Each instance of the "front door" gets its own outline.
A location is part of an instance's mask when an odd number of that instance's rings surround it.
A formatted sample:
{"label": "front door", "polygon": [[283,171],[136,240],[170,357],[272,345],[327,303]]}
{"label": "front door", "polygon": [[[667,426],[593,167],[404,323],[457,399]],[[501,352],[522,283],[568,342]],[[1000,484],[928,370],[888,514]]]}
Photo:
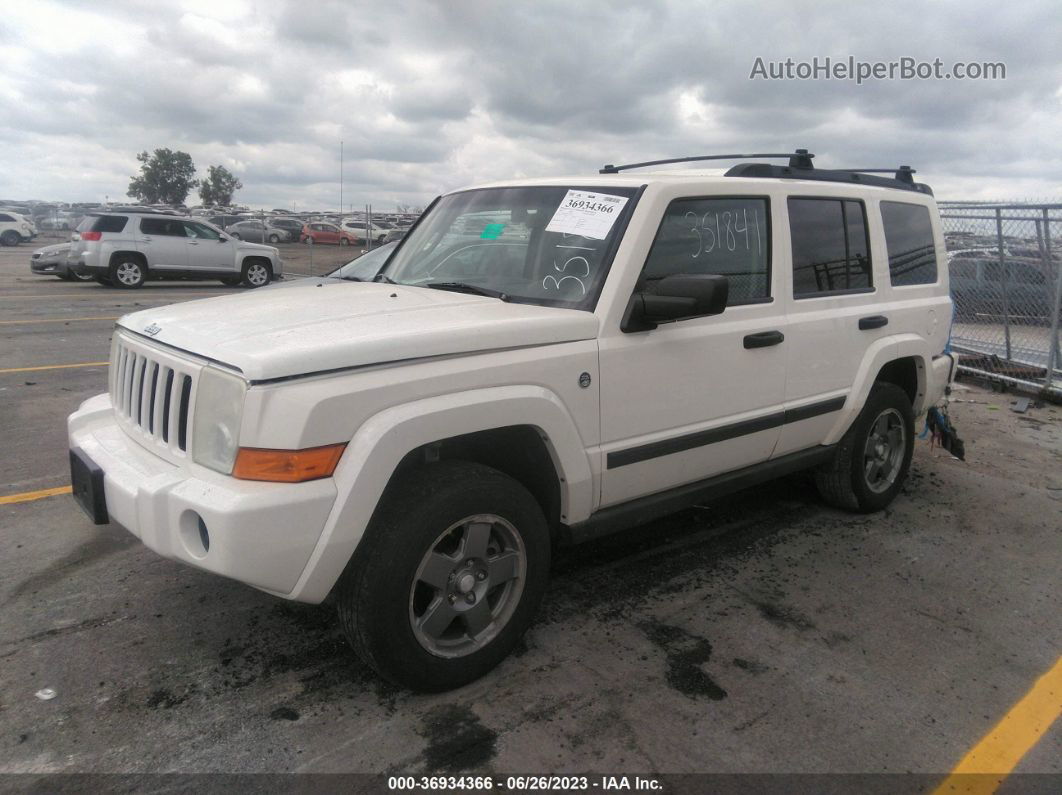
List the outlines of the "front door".
{"label": "front door", "polygon": [[737,196],[704,198],[678,197],[666,202],[662,220],[635,289],[651,291],[658,280],[672,274],[717,274],[729,277],[729,302],[723,314],[662,323],[654,330],[625,333],[619,328],[603,329],[600,342],[602,473],[601,508],[762,462],[771,456],[782,425],[786,368],[785,317],[773,295],[770,230],[771,204],[766,197]]}

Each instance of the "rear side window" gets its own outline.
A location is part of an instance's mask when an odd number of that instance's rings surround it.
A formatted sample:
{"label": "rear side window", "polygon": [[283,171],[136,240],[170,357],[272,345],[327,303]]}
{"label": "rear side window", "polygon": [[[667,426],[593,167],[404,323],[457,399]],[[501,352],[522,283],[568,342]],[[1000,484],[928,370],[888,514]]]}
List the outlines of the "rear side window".
{"label": "rear side window", "polygon": [[884,232],[889,258],[890,279],[893,286],[903,286],[935,283],[937,279],[937,265],[935,245],[928,206],[888,201],[882,201],[881,208]]}
{"label": "rear side window", "polygon": [[873,286],[864,206],[860,201],[850,200],[807,198],[790,198],[788,202],[793,264],[793,293],[796,298],[812,297],[836,293],[871,290]]}
{"label": "rear side window", "polygon": [[666,210],[641,276],[643,286],[671,275],[682,274],[710,274],[727,276],[729,281],[728,306],[770,300],[770,245],[768,200],[758,198],[690,198],[672,201]]}
{"label": "rear side window", "polygon": [[128,219],[124,216],[98,216],[92,223],[92,231],[99,232],[108,232],[113,233],[122,232],[125,228]]}

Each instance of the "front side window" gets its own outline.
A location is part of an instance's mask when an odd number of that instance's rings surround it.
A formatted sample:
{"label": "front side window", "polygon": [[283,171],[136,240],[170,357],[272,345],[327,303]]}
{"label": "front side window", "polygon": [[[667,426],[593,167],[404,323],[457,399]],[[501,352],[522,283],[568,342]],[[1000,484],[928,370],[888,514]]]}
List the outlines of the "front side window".
{"label": "front side window", "polygon": [[642,273],[639,288],[651,287],[652,283],[670,275],[683,274],[710,274],[727,276],[729,281],[728,306],[766,301],[770,299],[770,253],[768,200],[758,198],[689,198],[672,201],[665,212]]}
{"label": "front side window", "polygon": [[185,237],[185,230],[183,222],[178,219],[168,218],[145,218],[140,219],[140,230],[142,234],[164,236]]}
{"label": "front side window", "polygon": [[898,202],[882,201],[881,208],[883,226],[889,258],[890,281],[893,286],[903,286],[935,283],[937,279],[936,248],[928,206]]}
{"label": "front side window", "polygon": [[0,213],[0,222],[14,222],[14,218],[6,214]]}
{"label": "front side window", "polygon": [[187,237],[210,240],[220,240],[220,233],[212,228],[200,223],[183,221]]}
{"label": "front side window", "polygon": [[503,294],[512,301],[592,311],[608,271],[613,245],[623,231],[637,189],[626,187],[523,186],[519,187],[477,189],[449,195],[439,200],[403,243],[385,268],[386,275],[397,283]]}
{"label": "front side window", "polygon": [[796,299],[855,291],[867,291],[872,289],[871,265],[864,208],[862,202],[851,200],[808,198],[789,198],[788,203],[793,265],[793,294]]}

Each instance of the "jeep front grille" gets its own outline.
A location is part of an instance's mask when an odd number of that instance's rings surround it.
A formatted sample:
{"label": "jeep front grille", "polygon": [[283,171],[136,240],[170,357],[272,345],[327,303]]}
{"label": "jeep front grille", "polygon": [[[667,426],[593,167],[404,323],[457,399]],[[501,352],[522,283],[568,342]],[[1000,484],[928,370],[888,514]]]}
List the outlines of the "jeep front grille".
{"label": "jeep front grille", "polygon": [[187,454],[190,432],[194,381],[199,367],[162,351],[138,344],[120,335],[115,346],[114,359],[111,363],[111,398],[115,413],[135,436],[141,436],[141,442],[152,442],[177,456]]}

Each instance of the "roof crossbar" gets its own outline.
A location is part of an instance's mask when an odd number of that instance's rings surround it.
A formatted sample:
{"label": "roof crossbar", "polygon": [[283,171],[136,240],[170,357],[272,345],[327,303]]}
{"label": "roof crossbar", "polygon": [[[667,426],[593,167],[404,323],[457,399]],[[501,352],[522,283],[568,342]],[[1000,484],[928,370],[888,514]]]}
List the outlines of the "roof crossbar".
{"label": "roof crossbar", "polygon": [[607,164],[598,171],[602,174],[614,174],[624,170],[659,165],[700,161],[763,158],[789,158],[789,168],[800,168],[809,169],[814,168],[811,161],[815,155],[810,153],[805,149],[798,149],[792,153],[767,153],[710,155],[667,159],[620,165]]}

